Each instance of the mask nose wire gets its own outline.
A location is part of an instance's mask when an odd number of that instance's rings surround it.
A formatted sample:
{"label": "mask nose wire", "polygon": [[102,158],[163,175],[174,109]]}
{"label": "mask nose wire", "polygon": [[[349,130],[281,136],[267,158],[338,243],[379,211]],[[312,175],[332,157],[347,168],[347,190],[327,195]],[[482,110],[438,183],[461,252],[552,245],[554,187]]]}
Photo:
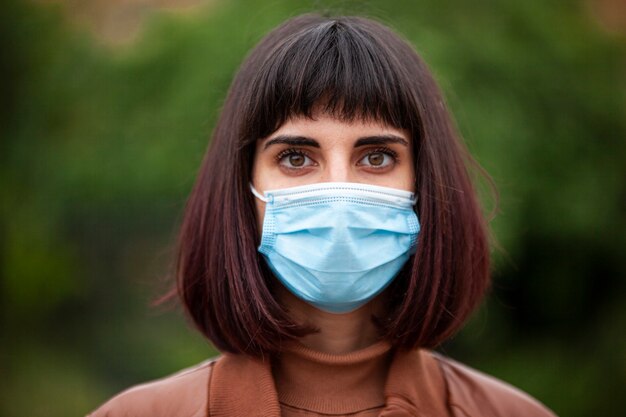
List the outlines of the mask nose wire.
{"label": "mask nose wire", "polygon": [[254,196],[260,200],[266,203],[270,200],[269,199],[265,197],[260,193],[256,190],[252,183],[250,183],[250,188]]}

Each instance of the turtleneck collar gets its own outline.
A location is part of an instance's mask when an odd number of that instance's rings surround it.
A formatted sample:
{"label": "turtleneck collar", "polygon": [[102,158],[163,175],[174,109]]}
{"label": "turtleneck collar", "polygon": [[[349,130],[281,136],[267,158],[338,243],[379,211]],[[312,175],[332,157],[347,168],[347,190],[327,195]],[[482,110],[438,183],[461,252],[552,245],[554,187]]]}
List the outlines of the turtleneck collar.
{"label": "turtleneck collar", "polygon": [[[226,354],[214,364],[209,382],[208,393],[208,415],[215,417],[248,417],[252,416],[279,417],[281,412],[279,400],[287,404],[301,404],[306,409],[327,409],[331,406],[335,414],[345,414],[340,409],[351,409],[356,405],[346,397],[335,403],[338,394],[327,388],[345,390],[341,395],[352,395],[360,381],[364,382],[362,389],[372,393],[372,399],[364,399],[369,403],[384,407],[380,412],[379,417],[447,416],[447,389],[438,363],[429,352],[421,350],[402,352],[391,350],[386,342],[380,342],[362,350],[344,355],[331,355],[313,351],[301,345],[294,345],[285,350],[280,361],[276,363],[276,358],[255,359],[244,355]],[[306,382],[307,375],[317,379]],[[368,376],[378,381],[362,380]],[[381,389],[385,397],[381,402]],[[323,370],[318,376],[317,369]],[[362,404],[355,406],[363,409]]]}
{"label": "turtleneck collar", "polygon": [[367,409],[382,408],[385,404],[384,388],[391,359],[390,351],[391,347],[388,342],[382,341],[363,349],[345,354],[329,354],[315,351],[299,343],[291,344],[278,356],[273,360],[272,371],[279,402],[297,408],[324,414],[348,414]]}

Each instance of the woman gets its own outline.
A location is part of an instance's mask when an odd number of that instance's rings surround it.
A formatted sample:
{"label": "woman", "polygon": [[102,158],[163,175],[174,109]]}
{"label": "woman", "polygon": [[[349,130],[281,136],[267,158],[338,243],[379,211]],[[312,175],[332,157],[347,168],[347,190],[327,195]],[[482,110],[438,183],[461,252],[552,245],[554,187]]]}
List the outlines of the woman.
{"label": "woman", "polygon": [[234,80],[188,204],[180,236],[178,260],[178,292],[194,324],[224,355],[181,373],[127,390],[102,406],[92,416],[425,416],[553,416],[537,401],[511,387],[428,350],[453,335],[479,303],[489,282],[489,251],[484,223],[465,164],[470,160],[455,131],[434,80],[414,50],[389,29],[373,21],[354,17],[329,18],[307,15],[291,19],[265,37],[246,59]]}

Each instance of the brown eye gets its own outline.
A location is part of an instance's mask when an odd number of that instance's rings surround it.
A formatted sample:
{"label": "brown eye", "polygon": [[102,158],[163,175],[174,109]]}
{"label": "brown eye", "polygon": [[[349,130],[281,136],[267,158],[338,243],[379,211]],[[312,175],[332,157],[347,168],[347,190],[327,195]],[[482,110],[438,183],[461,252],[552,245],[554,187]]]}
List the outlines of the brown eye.
{"label": "brown eye", "polygon": [[373,166],[380,166],[384,163],[385,159],[385,155],[383,153],[379,152],[375,152],[368,155],[368,163]]}
{"label": "brown eye", "polygon": [[289,162],[291,166],[296,167],[300,167],[304,165],[305,161],[305,156],[301,154],[293,154],[289,155]]}
{"label": "brown eye", "polygon": [[287,169],[294,170],[300,170],[315,165],[314,161],[304,152],[300,150],[292,149],[287,149],[277,155],[276,159],[277,159],[279,165]]}
{"label": "brown eye", "polygon": [[358,165],[370,168],[371,169],[381,169],[391,168],[397,161],[397,153],[391,150],[387,149],[381,149],[379,150],[373,150],[368,153],[359,160]]}

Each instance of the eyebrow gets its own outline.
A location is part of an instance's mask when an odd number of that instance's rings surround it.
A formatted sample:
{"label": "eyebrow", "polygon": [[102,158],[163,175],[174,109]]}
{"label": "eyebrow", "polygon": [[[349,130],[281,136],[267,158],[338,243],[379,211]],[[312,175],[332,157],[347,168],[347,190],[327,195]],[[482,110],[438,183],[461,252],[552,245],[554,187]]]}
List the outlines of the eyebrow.
{"label": "eyebrow", "polygon": [[387,135],[379,135],[363,137],[358,139],[355,143],[354,147],[357,147],[371,145],[381,145],[393,143],[400,144],[406,146],[410,145],[407,140],[399,136],[389,134]]}
{"label": "eyebrow", "polygon": [[[265,144],[263,150],[267,149],[269,146],[277,144],[285,144],[293,146],[309,146],[311,147],[320,148],[320,144],[316,140],[309,137],[301,136],[281,135],[268,140]],[[392,143],[401,144],[405,146],[409,145],[407,140],[399,136],[390,134],[388,135],[378,135],[362,137],[357,140],[354,145],[355,148],[363,146],[374,145],[382,145]]]}
{"label": "eyebrow", "polygon": [[285,144],[293,146],[308,146],[317,148],[321,148],[320,147],[319,143],[315,140],[311,138],[302,136],[281,135],[268,140],[265,144],[263,149],[265,150],[270,146],[276,144]]}

